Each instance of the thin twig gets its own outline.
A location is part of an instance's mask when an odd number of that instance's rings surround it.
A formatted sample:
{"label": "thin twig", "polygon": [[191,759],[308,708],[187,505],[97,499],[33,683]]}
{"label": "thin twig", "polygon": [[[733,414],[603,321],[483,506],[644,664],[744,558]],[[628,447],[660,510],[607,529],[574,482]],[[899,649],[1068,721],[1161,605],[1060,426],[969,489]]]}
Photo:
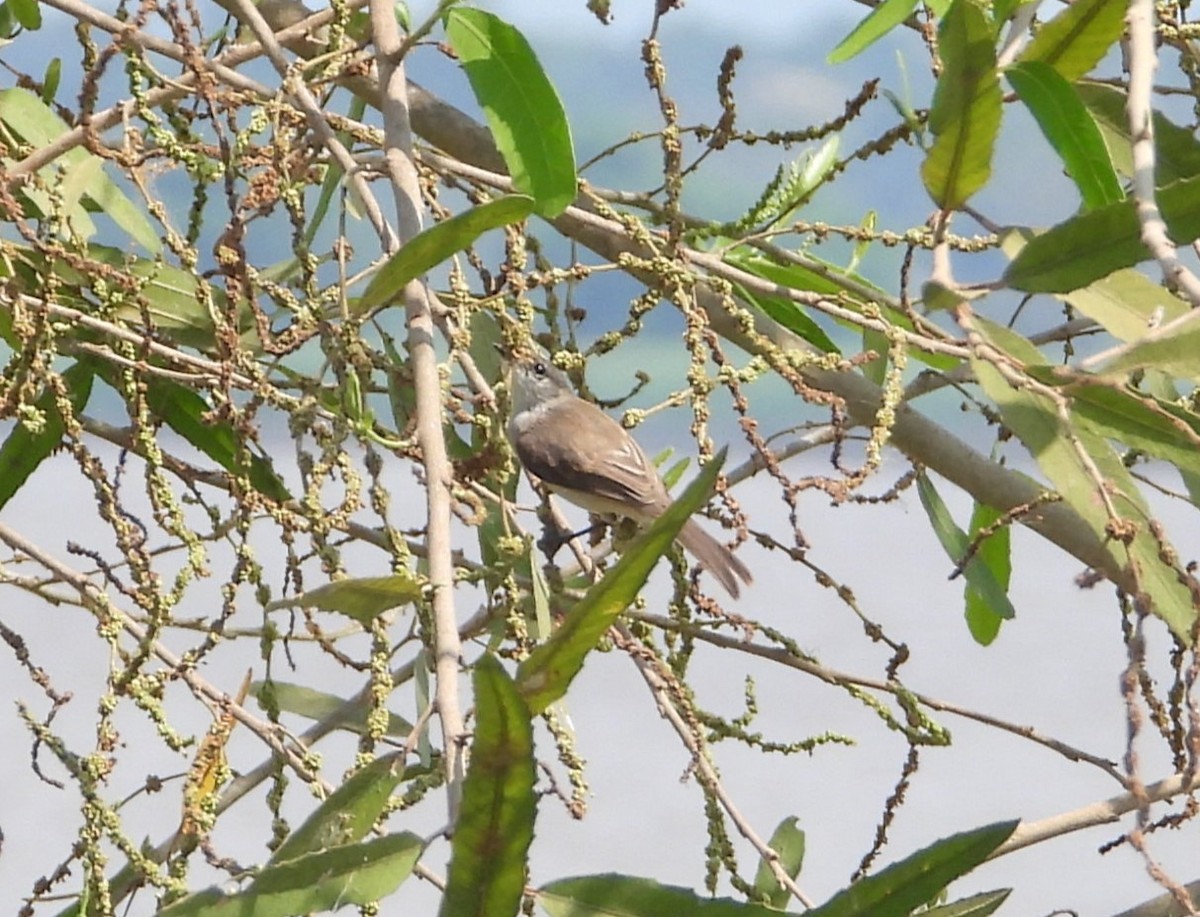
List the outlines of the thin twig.
{"label": "thin twig", "polygon": [[284,82],[284,88],[306,116],[310,127],[341,168],[360,199],[367,216],[386,249],[390,251],[397,247],[398,243],[394,232],[384,217],[380,207],[352,156],[339,139],[324,115],[322,108],[305,84],[290,68],[282,47],[269,25],[255,6],[247,0],[228,0],[238,18],[251,29]]}
{"label": "thin twig", "polygon": [[[140,104],[153,109],[191,93],[199,76],[190,72],[181,75],[170,85],[151,90],[140,103],[133,99],[118,103],[92,117],[88,123],[76,126],[7,169],[6,178],[18,179],[37,171],[68,152],[84,144],[89,132],[102,132],[122,123],[137,113]],[[276,33],[277,40],[284,45],[305,41],[313,30],[333,20],[339,9],[353,9],[365,5],[368,0],[349,0],[346,4],[323,10],[292,24]],[[76,0],[46,0],[47,4],[83,21],[116,34],[129,33],[128,25]],[[237,79],[231,85],[244,85],[251,81],[233,69],[262,55],[264,51],[259,43],[236,46],[207,65],[224,78],[230,74]],[[186,59],[186,53],[178,45],[145,35],[145,47],[181,62]],[[264,87],[254,83],[256,94]]]}
{"label": "thin twig", "polygon": [[[977,498],[1004,511],[1032,501],[1041,490],[1028,476],[1000,466],[915,411],[900,409],[891,432],[892,445]],[[486,171],[502,168],[502,161],[485,128],[461,111],[445,103],[413,84],[408,87],[414,131],[462,162]],[[1055,504],[1022,519],[1023,523],[1124,588],[1131,584],[1091,527],[1067,506]],[[723,299],[702,287],[696,291],[698,303],[709,315],[713,328],[749,353],[761,353],[765,343],[790,351],[804,351],[809,346],[786,329],[762,315],[756,315],[753,334],[723,309]],[[809,366],[802,369],[806,382],[843,400],[851,417],[858,423],[873,423],[880,400],[880,388],[857,373]],[[624,253],[649,254],[623,227],[609,220],[579,218],[580,209],[572,208],[555,219],[555,226],[568,237],[614,261]],[[286,30],[290,42],[303,41],[307,30],[297,27]],[[369,86],[355,84],[355,91],[377,99]],[[115,117],[104,126],[116,123],[127,109],[119,106]]]}
{"label": "thin twig", "polygon": [[[827,314],[833,318],[851,323],[866,329],[886,333],[892,326],[881,318],[874,318],[843,306],[824,295],[780,285],[738,268],[711,254],[679,245],[679,250],[687,261],[702,268],[709,274],[734,282],[759,295],[780,297]],[[509,176],[466,164],[437,153],[423,152],[421,158],[444,170],[486,183],[499,190],[511,191],[513,187]],[[556,219],[556,227],[571,235],[560,223],[577,228],[584,226],[591,230],[624,237],[627,233],[620,224],[597,214],[577,202]],[[927,352],[944,354],[965,359],[968,351],[962,345],[901,329],[899,334],[904,343]],[[872,296],[880,296],[876,290]]]}
{"label": "thin twig", "polygon": [[[303,780],[309,783],[319,782],[320,778],[309,770],[302,756],[279,739],[277,726],[252,715],[243,707],[230,701],[229,696],[199,675],[193,667],[185,664],[180,657],[156,640],[150,645],[153,653],[200,698],[228,710],[231,715],[255,734]],[[27,556],[41,565],[56,578],[76,591],[93,612],[115,618],[123,630],[140,642],[145,641],[148,631],[128,614],[115,607],[107,594],[92,583],[87,577],[63,563],[4,524],[0,522],[0,540],[16,551]]]}
{"label": "thin twig", "polygon": [[1005,731],[1044,746],[1070,760],[1091,764],[1124,786],[1126,780],[1114,761],[1084,751],[1043,734],[1028,726],[1019,725],[908,689],[895,682],[868,678],[832,669],[818,663],[798,657],[783,647],[762,645],[712,631],[697,625],[662,616],[639,612],[630,612],[633,617],[659,628],[686,634],[689,638],[727,650],[733,650],[755,656],[807,673],[829,684],[841,687],[852,686],[894,695],[902,692],[929,709],[948,713]]}
{"label": "thin twig", "polygon": [[[674,729],[691,756],[693,765],[703,784],[713,795],[739,832],[757,851],[782,886],[806,907],[811,908],[815,904],[797,885],[780,863],[778,853],[758,834],[727,792],[704,747],[675,704],[670,690],[654,659],[635,651],[629,653],[654,698],[660,713]],[[638,640],[625,627],[618,625],[614,628],[629,645],[638,645]]]}

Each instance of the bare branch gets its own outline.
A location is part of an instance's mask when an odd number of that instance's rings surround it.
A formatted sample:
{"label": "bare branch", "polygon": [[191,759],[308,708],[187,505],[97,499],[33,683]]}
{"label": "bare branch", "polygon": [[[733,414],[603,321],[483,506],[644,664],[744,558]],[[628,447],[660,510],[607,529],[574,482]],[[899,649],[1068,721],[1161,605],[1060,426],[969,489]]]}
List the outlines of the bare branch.
{"label": "bare branch", "polygon": [[[455,613],[451,520],[451,471],[443,430],[442,392],[435,349],[432,298],[423,280],[413,280],[404,289],[410,362],[416,390],[417,430],[426,478],[427,520],[427,544],[435,630],[436,705],[443,732],[450,824],[456,820],[465,770],[461,744],[466,732],[460,707],[458,683],[462,652]],[[403,46],[390,0],[372,0],[370,7],[381,89],[380,103],[385,125],[384,159],[391,179],[399,223],[401,243],[409,241],[421,231],[421,197],[413,155],[413,144],[408,105],[408,89],[401,52]]]}
{"label": "bare branch", "polygon": [[1133,177],[1133,197],[1142,232],[1142,241],[1160,264],[1168,286],[1179,290],[1195,308],[1200,307],[1200,279],[1180,261],[1174,244],[1169,237],[1156,200],[1154,130],[1151,104],[1154,76],[1158,63],[1155,32],[1156,14],[1153,0],[1131,0],[1127,13],[1129,86],[1127,112],[1132,141]]}

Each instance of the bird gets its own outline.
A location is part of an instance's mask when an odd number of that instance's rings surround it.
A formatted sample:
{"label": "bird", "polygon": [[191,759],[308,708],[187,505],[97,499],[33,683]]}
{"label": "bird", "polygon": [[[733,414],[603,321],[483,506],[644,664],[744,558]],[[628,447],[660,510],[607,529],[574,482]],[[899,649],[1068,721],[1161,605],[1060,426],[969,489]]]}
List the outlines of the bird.
{"label": "bird", "polygon": [[[592,403],[577,396],[565,374],[538,354],[516,353],[509,356],[512,410],[505,430],[523,467],[550,490],[593,514],[626,517],[643,526],[652,522],[670,506],[672,500],[660,475],[636,441],[619,423]],[[675,539],[736,599],[740,596],[741,585],[753,582],[749,569],[730,549],[706,532],[694,519],[687,520]]]}

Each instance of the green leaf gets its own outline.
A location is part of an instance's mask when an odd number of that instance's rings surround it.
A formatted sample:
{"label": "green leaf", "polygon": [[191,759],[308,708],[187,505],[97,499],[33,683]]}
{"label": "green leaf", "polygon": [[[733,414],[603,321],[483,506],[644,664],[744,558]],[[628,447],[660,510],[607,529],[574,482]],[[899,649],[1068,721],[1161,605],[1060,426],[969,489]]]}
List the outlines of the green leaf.
{"label": "green leaf", "polygon": [[1147,258],[1148,254],[1140,238],[1140,228],[1132,201],[1127,200],[1090,211],[1059,224],[1030,240],[1007,267],[1002,280],[1014,289],[1026,292],[1066,293],[1085,286],[1119,269],[1130,267]]}
{"label": "green leaf", "polygon": [[862,20],[853,29],[828,55],[827,61],[832,64],[841,63],[857,55],[907,19],[916,8],[917,0],[884,0]]}
{"label": "green leaf", "polygon": [[[13,315],[9,309],[0,309],[0,339],[12,349],[17,350],[22,346],[20,339],[14,334]],[[0,281],[10,275],[5,266],[0,266]]]}
{"label": "green leaf", "polygon": [[342,783],[301,825],[288,835],[271,857],[271,864],[279,864],[300,858],[316,851],[351,844],[365,837],[385,810],[391,795],[403,777],[405,752],[400,751],[376,759],[358,770]]}
{"label": "green leaf", "polygon": [[[799,819],[793,816],[782,820],[773,833],[768,845],[778,856],[778,862],[788,876],[794,879],[799,875],[805,852],[805,833],[798,827]],[[791,893],[778,880],[769,862],[762,858],[758,867],[753,888],[756,898],[763,900],[772,907],[781,910],[789,903]]]}
{"label": "green leaf", "polygon": [[348,579],[332,582],[298,596],[273,602],[267,607],[270,611],[291,607],[312,607],[325,611],[341,613],[365,624],[389,609],[417,601],[423,595],[420,581],[408,572],[389,576]]}
{"label": "green leaf", "polygon": [[920,171],[927,191],[940,208],[950,210],[960,207],[985,184],[991,173],[991,162],[1001,117],[1002,94],[997,73],[993,31],[983,11],[971,0],[955,0],[939,30],[939,45],[944,65],[937,84],[929,117],[929,126],[935,138]]}
{"label": "green leaf", "polygon": [[[991,363],[973,357],[972,367],[983,390],[999,407],[1004,424],[1020,439],[1068,506],[1087,522],[1113,558],[1114,566],[1136,574],[1139,589],[1150,600],[1153,612],[1163,619],[1181,639],[1187,639],[1196,616],[1189,591],[1180,583],[1180,573],[1162,559],[1170,544],[1151,535],[1146,521],[1152,517],[1135,480],[1102,435],[1073,411],[1066,420],[1047,396],[1024,388],[1014,388]],[[1045,360],[1032,344],[1006,328],[973,315],[970,326],[1017,365],[1044,372]],[[1128,545],[1115,543],[1107,537],[1112,523],[1126,521],[1135,533]],[[1118,519],[1111,519],[1105,504],[1111,504]]]}
{"label": "green leaf", "polygon": [[518,191],[534,198],[536,213],[549,218],[559,215],[574,199],[576,194],[575,164],[570,128],[562,102],[523,35],[511,25],[481,9],[459,7],[450,10],[445,19],[446,34],[463,67]]}
{"label": "green leaf", "polygon": [[[146,301],[145,315],[141,305],[126,304],[117,311],[122,320],[141,326],[148,317],[155,327],[180,343],[210,352],[215,343],[215,324],[200,287],[201,281],[191,272],[167,263],[141,258],[130,259],[126,253],[118,249],[100,246],[89,246],[89,255],[99,261],[121,268],[143,281],[139,291]],[[243,331],[253,327],[253,311],[247,302],[238,303],[234,321],[236,329]],[[211,289],[214,308],[228,312],[228,304],[223,291]],[[257,350],[257,339],[250,340],[243,334],[241,340],[244,345],[251,344]]]}
{"label": "green leaf", "polygon": [[1005,71],[1005,75],[1024,103],[1033,115],[1046,138],[1062,160],[1067,172],[1079,190],[1086,211],[1125,199],[1124,194],[1099,129],[1070,84],[1049,65],[1040,61],[1031,61],[1012,66]]}
{"label": "green leaf", "polygon": [[[336,161],[331,159],[326,168],[316,203],[312,210],[304,235],[305,243],[311,246],[328,214],[331,205],[340,188],[344,175],[344,171]],[[342,134],[338,133],[338,139],[343,140]],[[361,101],[355,97],[354,102]]]}
{"label": "green leaf", "polygon": [[214,888],[188,897],[157,912],[160,917],[242,917],[252,914],[256,917],[283,917],[332,910],[345,905],[367,905],[387,897],[408,878],[423,849],[423,841],[413,833],[390,834],[367,842],[328,849],[264,868],[245,891],[228,895],[224,889]]}
{"label": "green leaf", "polygon": [[627,547],[617,564],[572,608],[559,628],[548,641],[535,648],[518,668],[517,683],[533,715],[539,714],[565,693],[571,681],[580,670],[586,657],[614,621],[634,600],[659,559],[666,553],[678,532],[692,515],[707,501],[726,454],[723,449],[700,473],[677,500]]}
{"label": "green leaf", "polygon": [[794,289],[834,296],[847,292],[847,284],[841,282],[843,275],[851,283],[872,286],[858,275],[844,275],[836,265],[813,258],[814,266],[810,267],[795,263],[782,264],[755,250],[743,246],[731,249],[724,254],[724,259],[727,263],[763,279]]}
{"label": "green leaf", "polygon": [[[921,473],[917,478],[918,495],[936,536],[949,557],[957,566],[966,555],[971,542],[970,537],[955,524],[947,508],[927,475]],[[995,575],[995,571],[976,554],[966,566],[963,573],[969,588],[995,619],[1010,619],[1016,616],[1007,594],[1007,582],[1001,583]],[[980,640],[973,627],[972,632],[978,641],[986,645],[990,640]],[[986,635],[987,627],[981,632]]]}
{"label": "green leaf", "polygon": [[60,57],[54,57],[49,62],[44,73],[41,99],[48,105],[53,104],[61,79],[62,61]]}
{"label": "green leaf", "polygon": [[1011,893],[1011,889],[1000,889],[974,895],[954,902],[933,907],[921,912],[921,917],[987,917],[997,911]]}
{"label": "green leaf", "polygon": [[952,289],[937,280],[929,280],[922,285],[921,294],[921,301],[928,312],[943,311],[950,311],[957,308],[965,299],[963,292],[957,289]]}
{"label": "green leaf", "polygon": [[[477,534],[481,560],[485,568],[485,576],[490,584],[499,586],[498,578],[503,578],[514,563],[521,569],[529,569],[537,576],[537,563],[530,563],[527,555],[523,558],[515,558],[500,551],[499,546],[500,540],[509,534],[510,530],[505,517],[505,506],[515,502],[519,475],[510,475],[502,483],[495,471],[489,471],[483,485],[492,492],[503,496],[504,501],[486,501],[484,510],[485,515]],[[488,432],[476,427],[472,429],[473,444],[497,431]]]}
{"label": "green leaf", "polygon": [[[209,298],[213,308],[226,314],[230,311],[226,295],[219,289],[203,286],[203,282],[190,272],[158,260],[137,257],[124,250],[110,246],[92,244],[87,246],[86,257],[138,280],[136,301],[131,295],[114,307],[114,315],[133,327],[150,326],[173,342],[211,353],[215,342],[214,321],[209,309]],[[22,263],[16,272],[31,288],[38,275],[52,272],[60,282],[60,300],[85,312],[91,309],[91,298],[83,296],[82,291],[92,291],[95,281],[106,273],[103,268],[83,269],[62,259],[47,260],[41,253],[29,248],[17,247]],[[232,321],[241,334],[240,343],[248,350],[259,350],[252,309],[247,301],[238,302]]]}
{"label": "green leaf", "polygon": [[753,293],[741,285],[737,285],[738,296],[782,326],[825,353],[841,353],[837,347],[824,331],[804,310],[802,305],[787,298]]}
{"label": "green leaf", "polygon": [[[103,211],[123,230],[152,254],[157,254],[162,246],[158,233],[143,211],[126,196],[104,170],[102,160],[80,147],[75,147],[59,159],[65,165],[68,177],[74,172],[81,184],[79,192]],[[32,146],[41,148],[48,145],[68,131],[68,127],[40,97],[26,90],[15,88],[0,91],[0,120]],[[84,210],[77,207],[69,212],[77,230],[86,237],[95,231]],[[49,181],[57,185],[57,167],[51,164],[40,171]],[[91,231],[83,232],[84,225],[91,226]],[[45,210],[45,202],[38,204]]]}
{"label": "green leaf", "polygon": [[857,274],[843,271],[831,262],[823,261],[811,255],[806,256],[813,266],[794,263],[780,263],[755,250],[744,246],[731,249],[724,254],[724,259],[727,263],[763,279],[794,289],[834,296],[850,293],[853,286],[884,296],[885,292]]}
{"label": "green leaf", "polygon": [[[0,508],[7,504],[38,466],[60,446],[65,430],[65,424],[52,391],[46,389],[33,404],[43,421],[40,429],[33,430],[23,422],[17,422],[0,448]],[[77,415],[84,410],[91,393],[94,376],[92,365],[80,361],[62,372],[62,378],[73,413]]]}
{"label": "green leaf", "polygon": [[1166,223],[1172,240],[1179,246],[1189,245],[1200,238],[1200,174],[1190,179],[1159,187],[1156,191],[1156,197],[1162,216]]}
{"label": "green leaf", "polygon": [[1200,378],[1200,322],[1191,320],[1165,333],[1155,332],[1131,344],[1101,368],[1101,372],[1108,374],[1124,374],[1139,369],[1156,369],[1171,375],[1196,381]]}
{"label": "green leaf", "polygon": [[553,631],[553,624],[550,599],[551,591],[544,571],[541,565],[535,562],[530,557],[529,570],[531,586],[531,593],[534,610],[533,620],[530,624],[530,636],[536,642],[542,642],[549,638]]}
{"label": "green leaf", "polygon": [[32,31],[40,29],[42,21],[38,0],[7,0],[7,4],[16,20],[24,29]]}
{"label": "green leaf", "polygon": [[[1082,81],[1075,85],[1076,91],[1098,125],[1109,149],[1112,162],[1121,174],[1132,176],[1131,132],[1127,114],[1127,93],[1107,84]],[[1178,126],[1156,109],[1152,113],[1155,144],[1155,177],[1157,185],[1165,185],[1200,174],[1200,143],[1189,129]]]}
{"label": "green leaf", "polygon": [[992,4],[993,20],[999,27],[1008,22],[1022,5],[1032,2],[1038,2],[1038,0],[993,0]]}
{"label": "green leaf", "polygon": [[889,364],[888,355],[890,351],[891,343],[885,334],[870,328],[864,328],[862,332],[863,351],[874,351],[879,358],[862,364],[861,371],[866,378],[878,385],[882,385],[886,378]]}
{"label": "green leaf", "polygon": [[[311,210],[307,226],[305,227],[304,240],[307,245],[311,246],[327,215],[335,195],[339,191],[344,173],[340,165],[331,157],[326,168],[316,203]],[[367,105],[366,100],[358,96],[353,96],[349,104],[348,117],[355,121],[361,121],[366,111]],[[354,141],[349,131],[341,131],[336,134],[339,141],[348,146],[352,146]],[[365,37],[370,35],[368,27]]]}
{"label": "green leaf", "polygon": [[[291,495],[266,458],[256,455],[250,455],[248,471],[244,466],[242,450],[238,446],[232,424],[228,422],[214,422],[206,416],[212,408],[200,394],[174,381],[151,376],[146,382],[146,395],[147,403],[156,416],[192,445],[231,473],[237,475],[245,472],[255,490],[279,502],[290,500]],[[116,388],[116,380],[110,378],[108,382]]]}
{"label": "green leaf", "polygon": [[[994,605],[988,592],[980,588],[968,576],[965,591],[965,617],[972,636],[980,645],[987,646],[995,639],[1005,617]],[[1001,526],[978,546],[975,559],[990,572],[992,578],[1007,597],[1011,576],[1011,529],[1007,526]],[[995,523],[1003,514],[986,504],[976,503],[971,519],[969,532],[972,539],[976,538],[981,531]]]}
{"label": "green leaf", "polygon": [[[433,666],[429,651],[423,645],[415,654],[413,662],[414,681],[413,702],[419,718],[431,707],[433,695],[431,689],[430,676]],[[435,755],[429,735],[429,730],[427,724],[418,734],[417,752],[421,766],[428,768],[432,767]]]}
{"label": "green leaf", "polygon": [[499,321],[492,312],[477,309],[471,311],[468,321],[468,329],[470,333],[469,352],[478,370],[485,378],[493,380],[500,378],[504,371],[504,363],[500,353],[503,342],[503,330]]}
{"label": "green leaf", "polygon": [[552,917],[659,917],[663,915],[685,915],[689,917],[780,917],[784,912],[775,909],[725,898],[716,898],[698,894],[690,889],[660,883],[651,879],[612,874],[566,878],[552,882],[540,889],[537,895],[538,904]]}
{"label": "green leaf", "polygon": [[[1009,266],[1003,278],[1012,288],[1028,292],[1067,293],[1084,286],[1119,269],[1131,267],[1149,257],[1140,237],[1141,229],[1131,199],[1099,208],[1064,221],[1029,241]],[[1200,236],[1200,175],[1157,189],[1157,202],[1171,237],[1177,245],[1189,244]]]}
{"label": "green leaf", "polygon": [[405,429],[416,411],[416,401],[412,370],[407,360],[399,352],[391,335],[379,327],[377,322],[381,345],[387,358],[386,370],[388,402],[392,416],[393,429],[400,431]]}
{"label": "green leaf", "polygon": [[1072,398],[1072,413],[1087,421],[1100,436],[1118,441],[1126,446],[1170,463],[1183,472],[1200,475],[1200,416],[1178,405],[1144,394],[1134,392],[1104,379],[1063,371],[1061,367],[1027,367],[1027,373],[1045,384],[1059,386]]}
{"label": "green leaf", "polygon": [[1020,57],[1021,62],[1042,62],[1052,67],[1068,82],[1074,82],[1097,65],[1122,34],[1126,7],[1124,0],[1076,0],[1053,19],[1042,26]]}
{"label": "green leaf", "polygon": [[[845,293],[845,286],[838,283],[839,269],[832,264],[822,263],[829,275],[797,264],[780,264],[761,254],[744,248],[735,248],[725,253],[724,260],[733,266],[783,287],[837,297]],[[785,297],[753,293],[739,285],[739,295],[744,295],[747,301],[777,322],[826,353],[840,353],[839,349],[818,324],[808,315],[803,306]],[[867,282],[852,274],[849,278],[857,285],[870,286]]]}
{"label": "green leaf", "polygon": [[[73,195],[63,194],[64,203],[60,207],[49,192],[34,184],[28,183],[17,188],[17,196],[27,202],[28,206],[23,207],[23,212],[28,216],[46,216],[53,212],[63,213],[65,225],[59,235],[72,235],[71,245],[75,245],[77,240],[87,240],[95,236],[97,229],[88,209],[80,201],[82,189]],[[67,154],[60,158],[56,165],[42,170],[43,177],[47,180],[48,186],[65,192],[70,190],[67,182],[73,175],[78,177],[81,167],[94,161],[71,156]],[[2,92],[0,94],[0,114],[5,103]],[[51,177],[50,168],[54,169]]]}
{"label": "green leaf", "polygon": [[952,881],[966,874],[980,864],[1010,836],[1019,822],[1014,820],[998,823],[945,838],[876,874],[864,878],[836,895],[827,903],[806,913],[806,917],[908,917],[912,910],[928,902]]}
{"label": "green leaf", "polygon": [[[514,565],[522,572],[530,570],[536,587],[540,572],[527,553],[517,558],[501,552],[499,547],[502,539],[510,534],[505,507],[514,503],[520,478],[516,475],[502,474],[499,467],[503,462],[473,462],[471,468],[487,466],[480,483],[490,491],[502,497],[502,501],[484,501],[485,518],[478,527],[477,535],[486,581],[491,588],[496,588]],[[478,371],[487,379],[500,379],[504,372],[500,354],[503,338],[501,326],[494,313],[473,309],[468,319],[469,351]],[[476,457],[499,447],[498,440],[501,435],[496,429],[473,426],[471,430],[471,449]]]}
{"label": "green leaf", "polygon": [[[68,213],[77,213],[83,208],[81,202],[89,185],[104,174],[104,161],[94,156],[85,156],[71,163],[64,169],[58,188],[63,210]],[[83,229],[76,227],[82,233]],[[95,231],[93,226],[91,232]]]}
{"label": "green leaf", "polygon": [[[690,464],[690,459],[685,456],[672,464],[662,475],[664,484],[669,492],[680,481]],[[665,458],[661,461],[656,461],[655,465],[661,465]]]}
{"label": "green leaf", "polygon": [[[353,703],[344,698],[305,686],[272,680],[268,682],[256,681],[250,687],[250,692],[266,710],[264,700],[270,695],[271,706],[281,711],[291,713],[315,721],[324,721],[336,716],[333,726],[362,735],[366,728],[366,718],[369,712],[366,703]],[[399,715],[388,713],[389,722],[385,733],[394,738],[407,738],[414,726]]]}
{"label": "green leaf", "polygon": [[1168,323],[1189,311],[1189,307],[1177,296],[1139,271],[1131,269],[1122,269],[1064,296],[1071,307],[1100,324],[1110,334],[1121,341],[1131,341],[1145,337],[1154,326]]}
{"label": "green leaf", "polygon": [[[793,191],[800,199],[807,200],[827,180],[838,161],[837,155],[840,148],[840,135],[834,133],[824,141],[818,149],[806,151]],[[787,219],[789,214],[784,214],[780,219]]]}
{"label": "green leaf", "polygon": [[872,241],[871,237],[875,232],[878,221],[878,213],[874,210],[869,210],[860,222],[859,227],[864,232],[864,236],[855,244],[850,260],[845,269],[846,273],[851,274],[855,272],[870,248]]}
{"label": "green leaf", "polygon": [[473,681],[476,706],[476,720],[459,815],[453,834],[446,886],[439,917],[514,917],[519,911],[527,875],[527,855],[532,840],[536,810],[535,784],[536,776],[531,716],[514,682],[494,656],[484,654],[476,664]]}
{"label": "green leaf", "polygon": [[534,209],[534,199],[523,195],[508,195],[485,203],[427,228],[410,240],[388,259],[375,275],[354,308],[360,314],[385,305],[400,295],[405,286],[454,254],[468,247],[485,232],[525,219]]}
{"label": "green leaf", "polygon": [[1200,476],[1186,471],[1180,470],[1180,477],[1189,497],[1194,504],[1200,505]]}

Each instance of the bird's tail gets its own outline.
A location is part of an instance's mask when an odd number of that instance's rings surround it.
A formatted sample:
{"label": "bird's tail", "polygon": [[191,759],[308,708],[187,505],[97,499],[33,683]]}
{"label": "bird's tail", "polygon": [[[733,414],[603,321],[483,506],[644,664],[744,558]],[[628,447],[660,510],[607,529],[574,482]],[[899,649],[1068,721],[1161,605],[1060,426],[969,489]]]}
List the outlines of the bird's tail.
{"label": "bird's tail", "polygon": [[753,580],[748,567],[724,545],[710,535],[694,520],[689,520],[680,531],[677,540],[702,566],[713,574],[732,597],[737,598],[740,594],[740,580],[748,585]]}

